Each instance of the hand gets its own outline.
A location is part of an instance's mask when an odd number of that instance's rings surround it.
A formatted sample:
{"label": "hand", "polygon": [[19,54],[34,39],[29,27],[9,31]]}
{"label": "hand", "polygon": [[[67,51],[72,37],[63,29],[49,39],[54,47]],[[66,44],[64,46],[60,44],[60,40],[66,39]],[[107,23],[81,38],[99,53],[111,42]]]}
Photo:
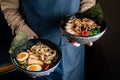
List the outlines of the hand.
{"label": "hand", "polygon": [[30,39],[37,39],[38,38],[37,34],[36,36],[32,36],[28,38]]}
{"label": "hand", "polygon": [[[79,47],[80,45],[80,43],[76,42],[71,42],[70,40],[66,39],[66,42],[70,42],[73,46]],[[93,44],[94,43],[90,42],[86,44],[89,46],[92,46]]]}

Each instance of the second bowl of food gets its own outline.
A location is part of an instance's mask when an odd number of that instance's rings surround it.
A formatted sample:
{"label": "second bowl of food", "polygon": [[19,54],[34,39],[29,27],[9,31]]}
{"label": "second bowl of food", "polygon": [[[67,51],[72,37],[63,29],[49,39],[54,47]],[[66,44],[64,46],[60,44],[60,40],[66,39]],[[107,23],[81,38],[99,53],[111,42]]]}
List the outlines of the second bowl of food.
{"label": "second bowl of food", "polygon": [[80,13],[75,13],[77,14],[72,14],[67,16],[61,21],[60,28],[61,30],[63,35],[68,39],[72,41],[77,41],[77,42],[85,44],[90,42],[94,42],[100,38],[101,38],[104,33],[105,33],[106,29],[106,25],[105,21],[102,21],[100,24],[99,21],[97,19],[86,16],[84,16],[84,15]]}

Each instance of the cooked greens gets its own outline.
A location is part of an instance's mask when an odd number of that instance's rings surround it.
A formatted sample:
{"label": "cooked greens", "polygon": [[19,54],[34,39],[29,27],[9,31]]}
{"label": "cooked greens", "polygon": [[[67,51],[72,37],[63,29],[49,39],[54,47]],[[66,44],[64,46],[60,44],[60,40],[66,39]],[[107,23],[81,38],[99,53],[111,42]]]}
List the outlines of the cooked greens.
{"label": "cooked greens", "polygon": [[15,37],[12,42],[10,48],[9,53],[12,54],[14,52],[15,48],[24,44],[29,40],[27,36],[22,32],[19,32]]}
{"label": "cooked greens", "polygon": [[104,18],[103,11],[101,6],[98,2],[96,5],[87,10],[88,11],[83,12],[83,15],[87,16],[91,18],[93,18],[97,20],[99,24],[101,24]]}

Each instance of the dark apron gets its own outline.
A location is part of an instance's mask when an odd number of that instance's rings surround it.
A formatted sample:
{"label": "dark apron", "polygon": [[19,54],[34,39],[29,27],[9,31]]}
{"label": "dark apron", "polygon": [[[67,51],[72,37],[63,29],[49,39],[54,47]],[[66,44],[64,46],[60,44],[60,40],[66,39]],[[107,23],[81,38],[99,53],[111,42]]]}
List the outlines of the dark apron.
{"label": "dark apron", "polygon": [[38,80],[84,80],[84,45],[82,45],[79,47],[75,47],[65,41],[65,37],[62,36],[59,28],[59,24],[60,20],[66,16],[66,15],[71,14],[78,12],[80,4],[80,0],[21,0],[21,5],[23,9],[26,16],[26,20],[31,29],[41,38],[50,40],[55,43],[61,48],[62,52],[62,60],[61,62],[54,72],[47,76],[41,77],[40,76]]}

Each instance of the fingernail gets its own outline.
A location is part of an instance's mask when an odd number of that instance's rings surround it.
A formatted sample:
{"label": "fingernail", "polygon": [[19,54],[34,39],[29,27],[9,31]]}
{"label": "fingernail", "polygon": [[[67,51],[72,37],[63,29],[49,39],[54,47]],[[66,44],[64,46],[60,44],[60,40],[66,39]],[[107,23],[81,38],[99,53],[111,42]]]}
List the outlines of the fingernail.
{"label": "fingernail", "polygon": [[72,45],[78,47],[80,46],[80,44],[76,42],[72,42]]}
{"label": "fingernail", "polygon": [[29,37],[29,39],[33,39],[33,37]]}
{"label": "fingernail", "polygon": [[30,37],[30,39],[37,39],[39,37],[35,36],[31,36],[33,37]]}

